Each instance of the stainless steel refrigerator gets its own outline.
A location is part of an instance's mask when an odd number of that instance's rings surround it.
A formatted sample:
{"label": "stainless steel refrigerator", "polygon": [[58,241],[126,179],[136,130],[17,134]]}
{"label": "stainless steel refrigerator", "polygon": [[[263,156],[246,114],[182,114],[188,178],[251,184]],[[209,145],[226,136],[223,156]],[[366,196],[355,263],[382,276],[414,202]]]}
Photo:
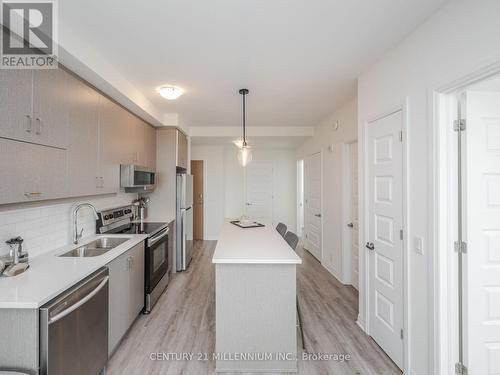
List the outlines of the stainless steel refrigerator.
{"label": "stainless steel refrigerator", "polygon": [[177,198],[176,211],[176,267],[177,271],[183,271],[187,269],[192,258],[193,236],[193,211],[192,207],[193,203],[193,176],[185,173],[177,173],[176,195]]}

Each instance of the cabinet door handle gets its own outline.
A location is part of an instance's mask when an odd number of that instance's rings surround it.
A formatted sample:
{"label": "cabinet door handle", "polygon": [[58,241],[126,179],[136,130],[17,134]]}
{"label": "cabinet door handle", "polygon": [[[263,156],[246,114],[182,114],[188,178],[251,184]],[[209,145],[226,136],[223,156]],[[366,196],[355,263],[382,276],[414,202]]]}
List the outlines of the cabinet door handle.
{"label": "cabinet door handle", "polygon": [[27,119],[27,123],[26,132],[31,133],[32,131],[32,119],[31,115],[26,115]]}
{"label": "cabinet door handle", "polygon": [[104,178],[102,177],[100,177],[100,187],[103,188],[104,188]]}
{"label": "cabinet door handle", "polygon": [[23,194],[27,197],[30,197],[39,196],[43,194],[40,192],[26,192]]}
{"label": "cabinet door handle", "polygon": [[37,126],[38,124],[38,129],[36,130],[36,134],[39,135],[43,134],[42,133],[42,122],[40,118],[36,118]]}

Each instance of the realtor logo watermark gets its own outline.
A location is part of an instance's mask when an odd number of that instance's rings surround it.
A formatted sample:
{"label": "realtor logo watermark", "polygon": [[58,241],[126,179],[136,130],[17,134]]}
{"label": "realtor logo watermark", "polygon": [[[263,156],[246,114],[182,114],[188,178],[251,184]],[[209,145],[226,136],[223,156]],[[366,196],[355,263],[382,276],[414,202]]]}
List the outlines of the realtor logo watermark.
{"label": "realtor logo watermark", "polygon": [[1,0],[1,13],[2,29],[0,61],[0,68],[7,69],[57,69],[57,21],[56,2],[49,0],[34,0],[30,2],[19,0]]}

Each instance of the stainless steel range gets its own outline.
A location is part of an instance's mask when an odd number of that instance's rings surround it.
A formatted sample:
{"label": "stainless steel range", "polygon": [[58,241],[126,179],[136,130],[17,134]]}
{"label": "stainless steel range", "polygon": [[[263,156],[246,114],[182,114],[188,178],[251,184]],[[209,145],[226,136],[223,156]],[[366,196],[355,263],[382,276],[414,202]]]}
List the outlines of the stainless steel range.
{"label": "stainless steel range", "polygon": [[171,270],[169,255],[170,251],[169,247],[171,242],[169,238],[171,235],[168,223],[162,222],[133,222],[133,206],[125,206],[117,208],[99,212],[99,218],[97,221],[97,233],[124,234],[145,234],[148,236],[145,248],[145,302],[144,313],[149,313],[154,305],[165,289],[168,283]]}

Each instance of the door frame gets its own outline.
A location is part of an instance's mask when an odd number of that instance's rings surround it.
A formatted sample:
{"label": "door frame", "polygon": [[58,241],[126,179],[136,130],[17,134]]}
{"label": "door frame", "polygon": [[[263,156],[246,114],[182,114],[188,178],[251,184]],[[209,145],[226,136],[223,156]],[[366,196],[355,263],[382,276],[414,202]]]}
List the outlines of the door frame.
{"label": "door frame", "polygon": [[[450,112],[450,96],[478,82],[500,74],[500,60],[471,72],[435,86],[429,90],[429,105],[433,112],[433,118],[430,127],[430,137],[432,144],[431,167],[431,183],[433,206],[429,214],[430,232],[430,240],[434,249],[445,248],[453,243],[454,239],[450,237],[450,227],[456,222],[450,223],[449,211],[454,208],[448,202],[447,195],[451,186],[447,178],[449,163],[447,156],[449,147],[450,137],[449,129],[452,118]],[[456,299],[456,286],[453,282],[456,275],[450,265],[456,262],[455,253],[434,251],[433,256],[430,260],[433,292],[431,303],[432,310],[432,350],[433,360],[432,367],[435,374],[454,374],[454,364],[458,361],[456,336],[455,332],[458,322],[452,313],[450,306]]]}
{"label": "door frame", "polygon": [[409,274],[409,264],[408,217],[409,213],[408,192],[409,183],[408,164],[408,126],[409,98],[405,97],[401,103],[365,121],[362,127],[362,133],[358,141],[358,164],[361,160],[364,167],[358,171],[359,196],[363,201],[363,205],[360,201],[359,234],[359,275],[359,301],[364,303],[364,309],[359,308],[360,313],[358,317],[357,324],[370,336],[370,304],[369,261],[369,254],[364,245],[369,240],[369,181],[368,138],[368,128],[373,122],[400,111],[402,120],[401,129],[403,133],[402,148],[402,168],[402,213],[403,239],[402,243],[403,259],[403,331],[403,373],[410,373],[409,358],[409,339],[410,334],[409,319],[411,309],[409,287],[410,283]]}
{"label": "door frame", "polygon": [[[324,175],[323,171],[324,161],[323,151],[322,147],[319,151],[310,153],[304,156],[304,167],[303,171],[304,175],[304,199],[303,197],[304,205],[304,232],[306,232],[306,210],[305,212],[306,193],[307,189],[306,188],[307,183],[306,174],[306,159],[314,155],[319,154],[320,158],[320,174],[321,172],[320,180],[321,214],[321,244],[320,249],[321,257],[318,261],[324,266],[323,262],[324,236],[324,212],[325,214],[324,205],[324,190],[323,186],[324,180]],[[304,240],[304,248],[308,251],[306,247],[308,241]]]}
{"label": "door frame", "polygon": [[[347,223],[352,219],[352,178],[353,173],[351,163],[351,148],[354,143],[357,143],[359,148],[358,138],[344,142],[342,146],[342,219],[341,223],[342,227],[341,236],[341,283],[352,285],[352,234],[351,229],[347,227]],[[359,195],[358,197],[358,210],[359,208]],[[358,260],[360,255],[360,250],[358,253]],[[358,266],[358,275],[359,273],[359,264]],[[359,287],[359,279],[358,281],[358,289]]]}

